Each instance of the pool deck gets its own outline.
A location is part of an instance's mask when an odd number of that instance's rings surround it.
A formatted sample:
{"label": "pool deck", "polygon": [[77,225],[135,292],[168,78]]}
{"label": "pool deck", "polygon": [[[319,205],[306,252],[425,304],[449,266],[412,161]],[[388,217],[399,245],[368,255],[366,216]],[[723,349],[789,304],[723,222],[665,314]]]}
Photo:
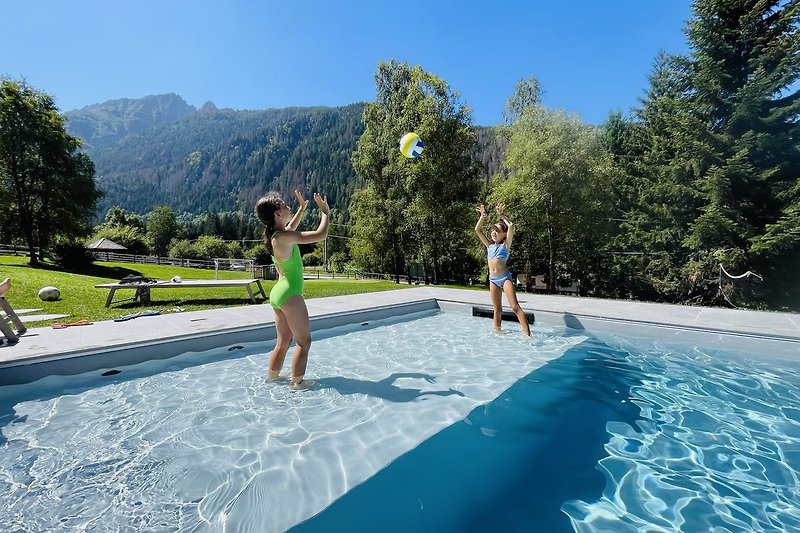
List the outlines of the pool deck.
{"label": "pool deck", "polygon": [[[758,350],[759,345],[780,345],[780,355],[800,358],[800,318],[798,314],[684,306],[566,296],[559,296],[519,293],[518,298],[525,311],[535,313],[536,324],[557,325],[592,331],[606,331],[637,336],[654,336],[666,340],[697,342],[702,338],[706,344],[717,345],[716,340],[728,339],[726,348],[767,353],[777,352],[773,348]],[[21,337],[18,344],[0,346],[0,371],[6,367],[161,343],[171,340],[214,336],[224,332],[231,339],[239,332],[257,332],[274,326],[274,314],[267,304],[140,317],[123,322],[101,321],[89,325],[55,329],[45,327],[31,328]],[[339,314],[375,310],[387,307],[435,300],[440,308],[447,310],[471,310],[472,305],[491,308],[489,292],[429,287],[415,287],[383,292],[309,299],[307,303],[312,324],[318,319]]]}

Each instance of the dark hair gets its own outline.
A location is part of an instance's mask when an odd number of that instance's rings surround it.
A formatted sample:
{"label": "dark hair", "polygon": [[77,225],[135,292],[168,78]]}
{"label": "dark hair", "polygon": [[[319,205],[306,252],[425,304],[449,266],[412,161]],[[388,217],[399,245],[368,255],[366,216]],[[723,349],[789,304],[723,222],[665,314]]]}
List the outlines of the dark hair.
{"label": "dark hair", "polygon": [[283,206],[283,201],[280,194],[276,192],[270,192],[258,200],[255,206],[255,213],[259,220],[265,227],[263,235],[263,240],[268,252],[272,253],[271,238],[275,231],[275,223],[274,214]]}
{"label": "dark hair", "polygon": [[501,221],[493,225],[493,227],[499,227],[502,231],[502,232],[507,234],[508,232],[508,228],[506,224],[503,222]]}

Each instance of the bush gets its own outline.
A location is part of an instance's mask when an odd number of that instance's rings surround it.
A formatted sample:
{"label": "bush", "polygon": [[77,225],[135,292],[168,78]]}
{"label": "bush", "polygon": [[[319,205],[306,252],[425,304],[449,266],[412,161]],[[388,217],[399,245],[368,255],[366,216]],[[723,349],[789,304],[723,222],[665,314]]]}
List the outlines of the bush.
{"label": "bush", "polygon": [[215,236],[201,235],[196,241],[193,246],[201,258],[209,260],[216,258],[228,257],[228,245],[221,239]]}
{"label": "bush", "polygon": [[329,258],[329,268],[335,272],[340,273],[344,272],[346,265],[347,267],[348,259],[344,252],[334,252]]}
{"label": "bush", "polygon": [[243,249],[241,243],[237,242],[229,242],[228,245],[228,253],[226,257],[233,258],[243,258]]}
{"label": "bush", "polygon": [[91,265],[94,260],[94,256],[87,249],[83,243],[78,241],[59,241],[53,247],[52,252],[53,260],[61,267],[68,270],[78,270],[83,269]]}
{"label": "bush", "polygon": [[314,252],[306,254],[302,256],[303,266],[320,266],[322,262],[320,256]]}
{"label": "bush", "polygon": [[196,259],[200,257],[197,251],[188,240],[173,240],[171,243],[171,247],[169,253],[170,257],[182,259]]}
{"label": "bush", "polygon": [[258,244],[253,246],[244,252],[244,257],[248,259],[252,259],[256,265],[267,265],[272,264],[272,260],[264,245],[262,244]]}
{"label": "bush", "polygon": [[140,255],[148,253],[148,247],[146,243],[144,234],[140,228],[133,226],[113,226],[101,225],[96,228],[95,234],[89,241],[94,241],[100,238],[105,238],[126,247],[127,251],[120,251],[120,252]]}

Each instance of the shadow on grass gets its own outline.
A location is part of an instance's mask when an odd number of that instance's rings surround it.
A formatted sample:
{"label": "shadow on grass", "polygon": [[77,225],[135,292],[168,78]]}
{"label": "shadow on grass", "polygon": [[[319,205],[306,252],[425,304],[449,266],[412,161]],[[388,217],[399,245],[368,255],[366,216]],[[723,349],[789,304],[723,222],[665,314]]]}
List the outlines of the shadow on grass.
{"label": "shadow on grass", "polygon": [[127,267],[111,266],[93,264],[81,268],[65,269],[55,269],[71,273],[97,277],[116,279],[121,279],[130,274],[137,275],[142,275],[142,273],[136,269]]}
{"label": "shadow on grass", "polygon": [[116,279],[123,279],[127,274],[141,275],[141,272],[133,268],[92,264],[83,267],[67,268],[61,266],[53,263],[39,263],[38,265],[22,264],[14,266],[21,268],[29,268],[35,270],[59,272],[105,278]]}

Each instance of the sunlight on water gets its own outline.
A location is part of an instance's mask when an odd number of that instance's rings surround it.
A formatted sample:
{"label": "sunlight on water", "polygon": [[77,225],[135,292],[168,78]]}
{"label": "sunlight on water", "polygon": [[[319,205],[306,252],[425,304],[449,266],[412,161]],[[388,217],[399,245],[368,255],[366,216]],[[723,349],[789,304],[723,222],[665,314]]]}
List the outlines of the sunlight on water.
{"label": "sunlight on water", "polygon": [[628,400],[638,407],[641,419],[633,425],[615,421],[608,421],[607,457],[601,459],[598,466],[608,481],[602,497],[596,501],[571,501],[563,506],[577,531],[595,532],[654,531],[800,531],[800,377],[797,364],[672,345],[668,349],[651,341],[636,341],[608,336],[607,342],[618,349],[617,357],[640,374],[640,383],[631,388]]}
{"label": "sunlight on water", "polygon": [[355,326],[317,335],[310,354],[309,376],[321,384],[311,391],[292,393],[285,383],[263,383],[270,346],[247,346],[242,350],[222,350],[138,365],[106,379],[94,376],[51,377],[32,384],[0,388],[0,531],[63,531],[102,530],[281,531],[319,511],[403,453],[502,393],[519,379],[586,338],[537,333],[532,343],[511,326],[504,337],[494,335],[490,320],[443,313],[414,320],[390,322],[378,328]]}

